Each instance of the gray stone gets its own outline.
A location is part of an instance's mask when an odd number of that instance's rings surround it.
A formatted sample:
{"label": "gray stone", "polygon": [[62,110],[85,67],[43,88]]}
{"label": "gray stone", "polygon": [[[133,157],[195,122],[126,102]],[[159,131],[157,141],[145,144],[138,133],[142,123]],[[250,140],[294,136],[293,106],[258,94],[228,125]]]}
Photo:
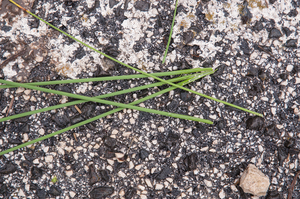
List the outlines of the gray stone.
{"label": "gray stone", "polygon": [[267,193],[269,186],[270,182],[268,177],[261,172],[255,165],[251,164],[249,164],[247,168],[244,172],[240,179],[240,186],[243,190],[245,193],[249,193],[254,195],[257,196],[265,196]]}

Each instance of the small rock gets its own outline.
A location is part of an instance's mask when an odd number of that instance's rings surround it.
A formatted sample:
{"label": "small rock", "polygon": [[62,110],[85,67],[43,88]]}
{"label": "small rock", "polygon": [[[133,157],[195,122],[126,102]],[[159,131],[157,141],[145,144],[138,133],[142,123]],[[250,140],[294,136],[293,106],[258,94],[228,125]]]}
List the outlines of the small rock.
{"label": "small rock", "polygon": [[281,199],[281,195],[277,192],[279,191],[269,191],[265,199]]}
{"label": "small rock", "polygon": [[125,199],[130,199],[134,197],[136,195],[137,191],[137,190],[132,187],[129,187],[126,192],[125,195]]}
{"label": "small rock", "polygon": [[241,43],[240,48],[243,52],[245,55],[250,55],[251,51],[247,40],[242,40]]}
{"label": "small rock", "polygon": [[46,198],[46,194],[47,194],[45,190],[46,189],[39,189],[39,187],[36,191],[36,195],[37,195],[39,199],[45,199]]}
{"label": "small rock", "polygon": [[251,118],[247,119],[246,124],[246,128],[252,130],[261,130],[263,128],[264,124],[264,120],[263,118],[258,116],[253,116],[255,117],[249,117]]}
{"label": "small rock", "polygon": [[8,188],[6,184],[2,184],[0,181],[0,195],[4,196],[4,198],[10,198],[5,196],[8,196],[10,195]]}
{"label": "small rock", "polygon": [[191,101],[192,97],[192,94],[186,91],[184,91],[180,93],[180,97],[182,101],[187,102]]}
{"label": "small rock", "polygon": [[107,170],[101,170],[99,171],[100,175],[102,181],[109,182],[109,178],[110,180],[109,175],[109,174]]}
{"label": "small rock", "polygon": [[185,157],[183,161],[184,165],[186,169],[186,171],[191,171],[196,169],[197,168],[197,164],[198,158],[196,153],[192,153],[192,154]]}
{"label": "small rock", "polygon": [[101,187],[97,187],[93,189],[90,193],[91,198],[94,199],[101,199],[111,195],[114,193],[114,188],[112,187],[107,187],[99,186]]}
{"label": "small rock", "polygon": [[225,191],[222,189],[219,193],[219,197],[222,199],[226,197]]}
{"label": "small rock", "polygon": [[36,167],[32,167],[31,171],[31,175],[32,179],[37,179],[42,176],[43,172],[44,171],[40,168]]}
{"label": "small rock", "polygon": [[113,0],[109,0],[109,7],[111,8],[115,6],[115,5],[119,3],[119,1]]}
{"label": "small rock", "polygon": [[28,161],[29,160],[25,160],[21,162],[20,165],[23,169],[28,170],[29,170],[32,165],[32,162]]}
{"label": "small rock", "polygon": [[17,169],[17,165],[13,163],[9,162],[7,163],[1,168],[0,169],[0,174],[9,174],[14,173]]}
{"label": "small rock", "polygon": [[149,156],[149,152],[147,150],[143,149],[141,149],[139,155],[139,157],[143,160],[144,160]]}
{"label": "small rock", "polygon": [[255,165],[251,164],[249,164],[247,168],[244,172],[240,179],[240,186],[243,190],[245,193],[249,193],[254,195],[257,196],[265,196],[267,193],[269,186],[270,182],[268,177],[263,174]]}
{"label": "small rock", "polygon": [[259,31],[263,30],[264,27],[262,22],[260,21],[256,21],[256,22],[253,27],[253,29],[259,32]]}
{"label": "small rock", "polygon": [[288,149],[283,147],[278,147],[278,157],[279,163],[282,167],[283,163],[288,156]]}
{"label": "small rock", "polygon": [[49,193],[50,195],[55,196],[59,196],[61,194],[61,190],[57,187],[53,185],[50,187]]}
{"label": "small rock", "polygon": [[241,19],[243,24],[245,24],[249,22],[250,22],[251,18],[252,18],[252,14],[248,8],[248,2],[246,1],[245,0],[241,11]]}
{"label": "small rock", "polygon": [[144,11],[148,11],[150,8],[150,3],[145,1],[137,1],[134,5],[134,6],[137,10]]}
{"label": "small rock", "polygon": [[212,187],[212,182],[208,180],[204,180],[205,185],[208,187]]}
{"label": "small rock", "polygon": [[172,172],[172,169],[170,167],[166,167],[161,170],[161,171],[156,177],[157,180],[162,180],[166,179],[168,175]]}
{"label": "small rock", "polygon": [[183,44],[186,45],[191,42],[194,38],[195,35],[194,34],[192,31],[186,31],[188,32],[184,32],[182,37],[183,41]]}
{"label": "small rock", "polygon": [[275,124],[270,124],[272,125],[267,126],[264,131],[264,135],[265,134],[274,138],[278,138],[280,137],[279,135],[280,131],[279,130],[276,126]]}
{"label": "small rock", "polygon": [[282,33],[280,32],[281,31],[275,28],[271,29],[271,31],[269,33],[269,38],[280,38],[282,35]]}
{"label": "small rock", "polygon": [[105,136],[103,139],[103,141],[105,145],[106,146],[110,148],[114,148],[116,144],[116,140],[115,139],[108,136]]}
{"label": "small rock", "polygon": [[290,138],[288,139],[284,142],[284,146],[287,148],[293,148],[295,145],[296,140],[294,138]]}
{"label": "small rock", "polygon": [[298,44],[297,39],[289,39],[285,44],[284,46],[286,47],[293,48],[297,48],[297,42]]}
{"label": "small rock", "polygon": [[95,184],[98,180],[98,176],[96,172],[95,173],[95,168],[93,164],[89,166],[89,185],[91,185]]}

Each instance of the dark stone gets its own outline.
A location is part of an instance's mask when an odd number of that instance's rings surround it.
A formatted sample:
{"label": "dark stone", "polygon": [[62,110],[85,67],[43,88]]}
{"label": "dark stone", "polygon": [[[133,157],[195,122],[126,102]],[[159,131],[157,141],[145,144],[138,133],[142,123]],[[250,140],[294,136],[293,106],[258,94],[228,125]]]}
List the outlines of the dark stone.
{"label": "dark stone", "polygon": [[13,28],[10,26],[3,25],[1,28],[1,30],[5,32],[8,32]]}
{"label": "dark stone", "polygon": [[21,162],[20,165],[22,168],[26,170],[30,170],[30,168],[32,165],[32,163],[30,162],[31,161],[25,160]]}
{"label": "dark stone", "polygon": [[46,199],[46,197],[47,193],[46,193],[45,189],[37,189],[36,191],[36,195],[37,195],[39,199]]}
{"label": "dark stone", "polygon": [[95,168],[93,164],[91,165],[89,165],[89,176],[88,174],[89,178],[89,185],[91,185],[91,186],[97,182],[98,182],[99,178],[95,170]]}
{"label": "dark stone", "polygon": [[55,88],[55,90],[62,91],[63,92],[72,93],[72,91],[68,86],[64,85],[56,85]]}
{"label": "dark stone", "polygon": [[109,178],[109,174],[107,170],[101,170],[99,171],[100,175],[102,181],[109,182],[110,176]]}
{"label": "dark stone", "polygon": [[203,0],[200,2],[207,3],[211,0]]}
{"label": "dark stone", "polygon": [[283,73],[278,76],[283,80],[286,80],[288,77],[288,73]]}
{"label": "dark stone", "polygon": [[95,187],[90,193],[91,198],[94,199],[102,199],[111,195],[114,193],[114,188],[112,187],[107,187],[101,186],[99,187]]}
{"label": "dark stone", "polygon": [[116,140],[115,139],[108,136],[105,136],[103,139],[104,145],[110,148],[114,148],[116,145]]}
{"label": "dark stone", "polygon": [[61,194],[61,190],[57,187],[53,185],[50,187],[49,193],[50,195],[55,196],[59,196]]}
{"label": "dark stone", "polygon": [[283,147],[278,147],[278,157],[279,163],[282,167],[284,161],[288,156],[288,149]]}
{"label": "dark stone", "polygon": [[172,169],[171,168],[166,166],[166,167],[163,168],[160,173],[156,176],[156,180],[163,180],[167,178],[168,176],[172,171]]}
{"label": "dark stone", "polygon": [[108,55],[115,58],[116,57],[120,54],[120,51],[118,51],[117,47],[109,45],[108,45],[104,47],[103,52]]}
{"label": "dark stone", "polygon": [[197,164],[198,158],[196,153],[192,153],[192,154],[185,157],[183,161],[184,165],[186,169],[186,171],[191,171],[196,169],[197,168]]}
{"label": "dark stone", "polygon": [[43,170],[40,168],[34,166],[34,167],[31,168],[31,177],[32,179],[36,179],[40,178],[43,174]]}
{"label": "dark stone", "polygon": [[149,152],[147,150],[143,149],[141,149],[139,155],[139,157],[143,160],[144,160],[149,156]]}
{"label": "dark stone", "polygon": [[248,8],[248,2],[246,1],[244,1],[242,9],[240,14],[241,16],[241,20],[243,24],[245,24],[249,22],[250,22],[251,18],[252,18],[252,14]]}
{"label": "dark stone", "polygon": [[259,70],[258,75],[259,78],[263,81],[264,81],[268,79],[268,75],[265,71],[261,70]]}
{"label": "dark stone", "polygon": [[241,43],[240,48],[243,52],[245,55],[250,55],[250,51],[251,51],[249,47],[248,41],[246,40],[242,40]]}
{"label": "dark stone", "polygon": [[277,192],[279,191],[268,191],[267,195],[266,195],[265,199],[281,199],[281,195]]}
{"label": "dark stone", "polygon": [[137,1],[136,3],[135,1],[134,7],[138,10],[144,11],[148,11],[150,8],[150,3],[146,1]]}
{"label": "dark stone", "polygon": [[17,172],[17,165],[13,163],[9,162],[7,163],[2,167],[0,169],[0,174],[10,174],[15,172],[16,170]]}
{"label": "dark stone", "polygon": [[7,198],[9,197],[6,197],[10,195],[7,185],[5,184],[0,183],[0,194],[1,196],[2,194],[3,198]]}
{"label": "dark stone", "polygon": [[277,38],[277,39],[281,37],[282,35],[282,33],[280,32],[281,31],[275,28],[274,28],[270,30],[269,34],[269,38]]}
{"label": "dark stone", "polygon": [[32,19],[28,19],[28,24],[32,30],[33,27],[34,28],[38,28],[40,23],[40,20],[35,18],[30,18]]}
{"label": "dark stone", "polygon": [[297,9],[292,9],[288,14],[289,17],[295,17],[299,14],[298,13]]}
{"label": "dark stone", "polygon": [[253,27],[253,29],[259,32],[260,31],[264,29],[263,23],[260,21],[256,21],[256,22]]}
{"label": "dark stone", "polygon": [[26,133],[30,132],[30,128],[28,124],[27,123],[22,125],[21,125],[19,129],[19,131]]}
{"label": "dark stone", "polygon": [[264,135],[265,134],[267,135],[275,138],[279,138],[280,137],[279,134],[280,133],[278,128],[277,128],[275,124],[270,124],[272,125],[267,126],[264,131]]}
{"label": "dark stone", "polygon": [[109,7],[111,8],[118,4],[119,2],[120,1],[113,0],[109,0]]}
{"label": "dark stone", "polygon": [[269,0],[270,5],[271,4],[274,4],[277,0]]}
{"label": "dark stone", "polygon": [[137,191],[135,188],[131,187],[130,187],[126,190],[125,195],[125,199],[130,199],[134,197],[136,195]]}
{"label": "dark stone", "polygon": [[114,172],[118,172],[119,170],[123,168],[127,168],[128,167],[128,163],[126,162],[121,162],[115,161],[114,166]]}
{"label": "dark stone", "polygon": [[169,132],[169,133],[167,137],[167,142],[173,143],[177,143],[180,139],[180,135],[178,134],[172,133],[174,132]]}
{"label": "dark stone", "polygon": [[83,48],[79,48],[75,51],[74,52],[74,56],[76,59],[80,59],[84,57],[86,54],[86,53]]}
{"label": "dark stone", "polygon": [[186,91],[182,91],[180,94],[180,97],[182,101],[186,102],[190,102],[192,99],[192,94],[191,93]]}
{"label": "dark stone", "polygon": [[193,129],[192,133],[195,138],[199,138],[200,136],[200,134],[197,129]]}
{"label": "dark stone", "polygon": [[10,138],[8,139],[8,143],[13,144],[19,144],[17,145],[22,144],[22,138],[20,137],[16,137],[18,138]]}
{"label": "dark stone", "polygon": [[258,69],[253,67],[251,67],[248,71],[247,69],[247,73],[246,76],[253,77],[257,76],[258,74]]}
{"label": "dark stone", "polygon": [[167,104],[167,110],[171,112],[175,112],[177,109],[179,105],[179,102],[176,100],[172,100],[171,102]]}
{"label": "dark stone", "polygon": [[53,115],[52,115],[51,119],[55,122],[58,127],[65,128],[68,124],[70,121],[68,117],[66,115],[62,114],[62,116],[59,112],[57,113]]}
{"label": "dark stone", "polygon": [[255,117],[249,117],[251,118],[247,119],[246,124],[246,128],[252,130],[261,130],[263,128],[264,124],[264,120],[263,118],[258,116],[253,116]]}
{"label": "dark stone", "polygon": [[96,104],[94,103],[85,103],[81,108],[82,113],[87,117],[89,117],[93,116],[94,112],[95,114]]}
{"label": "dark stone", "polygon": [[248,91],[248,95],[251,96],[256,96],[260,93],[262,93],[263,89],[263,85],[260,83],[254,83],[256,84],[252,85],[251,89]]}
{"label": "dark stone", "polygon": [[183,36],[183,44],[186,45],[192,41],[193,41],[195,35],[194,34],[192,31],[186,31],[188,32],[184,32],[182,38]]}
{"label": "dark stone", "polygon": [[286,47],[293,48],[297,48],[297,42],[298,44],[297,39],[290,39],[283,45]]}
{"label": "dark stone", "polygon": [[285,139],[284,146],[287,148],[293,148],[295,146],[295,142],[296,142],[295,138],[290,138],[286,140]]}
{"label": "dark stone", "polygon": [[70,122],[72,125],[83,121],[86,120],[79,114],[80,115],[75,115],[70,118]]}
{"label": "dark stone", "polygon": [[282,27],[282,32],[288,37],[292,32],[288,27]]}

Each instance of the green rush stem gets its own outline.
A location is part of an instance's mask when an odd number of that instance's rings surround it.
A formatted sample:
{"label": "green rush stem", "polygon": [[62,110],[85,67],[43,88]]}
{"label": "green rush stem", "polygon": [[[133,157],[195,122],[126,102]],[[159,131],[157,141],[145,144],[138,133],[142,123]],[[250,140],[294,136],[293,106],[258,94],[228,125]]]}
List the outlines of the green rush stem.
{"label": "green rush stem", "polygon": [[[2,118],[0,118],[0,122],[4,122],[5,121],[10,120],[35,114],[42,112],[48,111],[56,109],[74,105],[82,103],[87,102],[86,100],[76,100],[78,101],[74,101],[66,103],[53,106],[40,109],[23,113],[18,114]],[[165,84],[161,82],[157,82],[157,83],[150,84],[142,86],[132,88],[124,90],[118,91],[111,93],[106,94],[95,97],[93,98],[98,99],[99,99],[111,97],[118,95],[119,95],[132,92],[149,88],[157,86],[161,86]],[[196,75],[189,75],[181,77],[180,77],[169,80],[169,81],[174,82],[182,81],[183,80],[188,79],[195,76]],[[206,72],[205,74],[210,74],[210,72]]]}
{"label": "green rush stem", "polygon": [[[25,84],[39,86],[49,85],[58,84],[77,83],[89,82],[102,81],[122,80],[126,79],[143,78],[148,78],[148,76],[141,74],[134,74],[132,75],[115,76],[99,77],[93,78],[77,79],[65,80],[47,81],[43,82],[39,82],[23,83]],[[195,68],[193,69],[189,69],[174,71],[166,72],[152,73],[152,75],[157,76],[163,76],[180,75],[184,74],[195,73],[203,71],[213,71],[213,69],[211,68]],[[14,86],[4,85],[0,85],[0,89],[8,88],[12,88]]]}
{"label": "green rush stem", "polygon": [[[86,120],[73,125],[55,132],[38,138],[36,139],[11,148],[0,152],[0,156],[16,150],[27,146],[46,139],[50,138],[54,136],[70,130],[86,124],[115,113],[124,109],[125,108],[117,108],[115,109],[102,114]],[[130,103],[130,105],[135,105],[145,101],[149,99],[163,94],[172,90],[176,89],[176,87],[170,87],[168,88],[148,96],[139,100]],[[199,76],[194,76],[194,78],[186,80],[182,82],[178,83],[178,85],[182,85],[182,86],[196,80],[212,73],[214,72],[206,72],[208,73],[202,73],[197,75]]]}
{"label": "green rush stem", "polygon": [[168,41],[164,55],[162,63],[163,65],[165,62],[168,51],[169,46],[171,41],[173,29],[175,21],[176,14],[177,10],[178,0],[176,0],[175,8],[173,18],[171,27],[169,36]]}
{"label": "green rush stem", "polygon": [[15,1],[9,0],[19,7],[24,10],[31,15],[36,18],[42,21],[51,27],[67,36],[76,41],[102,55],[126,67],[136,71],[149,77],[151,77],[159,81],[163,82],[181,89],[195,94],[206,98],[232,107],[235,108],[239,109],[246,112],[263,117],[263,115],[259,113],[241,107],[227,102],[222,100],[217,99],[209,96],[192,90],[179,85],[177,85],[173,83],[163,79],[156,77],[141,70],[135,68],[116,59],[107,55],[104,53],[86,44],[72,36],[56,27],[44,20],[27,10],[23,8],[19,5],[14,2]]}
{"label": "green rush stem", "polygon": [[142,111],[150,113],[158,114],[170,117],[172,117],[189,120],[211,124],[213,123],[209,120],[202,119],[190,116],[172,113],[161,111],[150,109],[145,108],[126,104],[109,101],[108,100],[98,99],[90,97],[74,94],[69,93],[60,91],[43,88],[29,85],[23,85],[19,83],[13,82],[8,81],[0,79],[0,83],[17,86],[18,87],[22,87],[34,90],[39,90],[43,92],[52,93],[59,95],[62,95],[67,96],[72,98],[76,98],[87,101],[91,101],[104,104],[115,106],[119,107],[132,109],[135,110]]}

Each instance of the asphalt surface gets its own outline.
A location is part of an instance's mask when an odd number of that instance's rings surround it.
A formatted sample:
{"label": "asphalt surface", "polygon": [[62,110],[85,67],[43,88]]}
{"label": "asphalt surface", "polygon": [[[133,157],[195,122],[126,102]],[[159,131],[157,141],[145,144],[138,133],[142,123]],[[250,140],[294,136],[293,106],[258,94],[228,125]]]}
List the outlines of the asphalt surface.
{"label": "asphalt surface", "polygon": [[[211,125],[129,110],[125,110],[33,145],[23,148],[0,157],[0,198],[255,198],[238,187],[238,180],[248,164],[255,164],[270,180],[268,196],[259,198],[287,198],[289,188],[299,167],[300,149],[300,111],[299,34],[300,28],[299,1],[288,0],[214,1],[179,0],[173,35],[166,62],[161,64],[169,34],[176,1],[89,0],[85,1],[24,1],[19,3],[40,17],[86,43],[125,63],[148,72],[161,72],[200,67],[211,67],[218,70],[215,74],[188,85],[191,89],[263,114],[263,118],[249,114],[178,89],[145,102],[141,106],[154,109],[200,117],[215,122]],[[0,78],[20,82],[31,82],[132,74],[136,73],[90,50],[15,7],[7,1],[3,0],[0,12]],[[0,151],[4,150],[63,128],[113,109],[111,106],[90,102],[78,105],[81,115],[74,106],[0,123]],[[0,118],[10,115],[46,107],[74,100],[63,97],[21,88],[0,89]],[[49,88],[89,96],[94,96],[155,82],[149,78],[141,79],[45,86]],[[128,103],[168,87],[162,86],[147,90],[109,98],[117,102]],[[300,184],[296,183],[293,192],[293,198],[300,198]]]}

